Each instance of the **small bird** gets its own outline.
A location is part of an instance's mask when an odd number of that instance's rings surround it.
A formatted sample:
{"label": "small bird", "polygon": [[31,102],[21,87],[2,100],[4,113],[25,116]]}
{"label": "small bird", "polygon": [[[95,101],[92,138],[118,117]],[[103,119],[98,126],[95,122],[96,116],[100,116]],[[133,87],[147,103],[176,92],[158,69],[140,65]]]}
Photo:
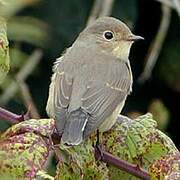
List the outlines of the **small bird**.
{"label": "small bird", "polygon": [[108,131],[115,124],[116,120],[124,105],[128,94],[131,92],[133,79],[129,59],[130,48],[134,41],[144,39],[140,36],[134,35],[126,25],[118,19],[111,17],[101,17],[83,30],[79,35],[71,47],[67,49],[65,53],[61,57],[57,59],[53,67],[53,73],[49,90],[49,96],[46,109],[49,116],[55,119],[57,127],[58,133],[62,135],[61,140],[61,144],[72,145],[78,145],[95,131],[98,130],[102,132]]}

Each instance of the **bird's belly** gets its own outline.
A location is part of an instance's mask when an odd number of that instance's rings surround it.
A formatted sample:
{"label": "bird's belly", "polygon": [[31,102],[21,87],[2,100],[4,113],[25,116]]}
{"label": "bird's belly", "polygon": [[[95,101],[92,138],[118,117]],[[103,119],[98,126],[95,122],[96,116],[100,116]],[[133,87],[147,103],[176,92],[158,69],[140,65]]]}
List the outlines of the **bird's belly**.
{"label": "bird's belly", "polygon": [[109,130],[116,122],[117,118],[121,111],[124,105],[125,101],[125,100],[119,104],[111,115],[106,118],[100,126],[99,129],[100,132],[104,132]]}

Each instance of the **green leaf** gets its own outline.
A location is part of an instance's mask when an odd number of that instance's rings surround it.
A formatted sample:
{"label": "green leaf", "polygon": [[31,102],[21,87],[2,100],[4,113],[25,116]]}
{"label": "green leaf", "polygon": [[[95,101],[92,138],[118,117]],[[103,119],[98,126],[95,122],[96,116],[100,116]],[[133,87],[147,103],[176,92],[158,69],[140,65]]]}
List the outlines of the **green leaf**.
{"label": "green leaf", "polygon": [[8,46],[9,44],[7,38],[7,33],[6,22],[4,18],[0,17],[0,84],[3,81],[10,68],[9,62],[10,64],[9,51],[9,46]]}
{"label": "green leaf", "polygon": [[176,180],[180,179],[180,154],[178,151],[177,153],[168,155],[162,157],[150,166],[150,171],[152,178],[152,180],[155,179],[162,180],[166,179],[167,180]]}
{"label": "green leaf", "polygon": [[47,25],[41,21],[35,18],[29,17],[13,17],[8,23],[8,36],[10,40],[12,40],[20,42],[26,42],[35,45],[39,46],[44,47],[48,44],[49,38],[48,33],[48,29],[49,29]]}
{"label": "green leaf", "polygon": [[4,133],[0,136],[0,175],[4,176],[8,175],[9,177],[22,178],[35,178],[37,171],[43,169],[43,165],[47,160],[49,154],[50,148],[49,137],[52,133],[54,129],[54,120],[50,119],[42,119],[38,120],[32,119],[20,123],[15,125],[10,128]]}
{"label": "green leaf", "polygon": [[69,180],[73,180],[80,179],[89,180],[93,179],[100,180],[107,179],[108,177],[108,168],[107,168],[105,163],[102,163],[98,164],[95,159],[94,156],[94,148],[92,147],[92,143],[89,139],[89,141],[77,146],[72,147],[60,146],[60,152],[57,153],[62,157],[62,161],[59,161],[57,172],[55,179],[60,180],[60,179]]}
{"label": "green leaf", "polygon": [[[156,128],[158,124],[153,119],[151,114],[147,114],[142,116],[141,116],[134,120],[126,118],[119,121],[113,129],[103,135],[103,141],[105,145],[107,151],[129,162],[137,165],[151,172],[151,165],[163,157],[167,155],[177,153],[175,152],[179,152],[173,143],[170,138]],[[109,169],[110,173],[110,179],[115,179],[120,176],[123,180],[130,179],[137,179],[137,178],[114,167],[110,165]]]}
{"label": "green leaf", "polygon": [[[151,179],[155,180],[164,179],[166,177],[179,177],[180,164],[179,152],[170,138],[156,128],[157,123],[149,112],[148,114],[141,116],[134,120],[127,118],[119,118],[118,121],[112,129],[101,136],[101,142],[103,145],[105,150],[113,155],[145,169],[150,173]],[[96,161],[94,157],[94,149],[92,146],[92,140],[93,142],[97,139],[93,136],[88,140],[80,145],[72,147],[60,146],[60,151],[56,152],[61,158],[58,166],[56,178],[54,179],[66,179],[70,180],[81,179],[99,179],[97,180],[110,179],[115,180],[119,178],[125,180],[135,180],[140,179],[109,164],[106,167],[106,164],[100,161]],[[169,166],[169,168],[165,170],[163,168]]]}
{"label": "green leaf", "polygon": [[157,121],[158,127],[160,130],[164,130],[166,129],[169,122],[170,113],[167,108],[163,103],[162,101],[158,99],[154,99],[151,103],[148,108],[149,112],[153,114],[154,119]]}

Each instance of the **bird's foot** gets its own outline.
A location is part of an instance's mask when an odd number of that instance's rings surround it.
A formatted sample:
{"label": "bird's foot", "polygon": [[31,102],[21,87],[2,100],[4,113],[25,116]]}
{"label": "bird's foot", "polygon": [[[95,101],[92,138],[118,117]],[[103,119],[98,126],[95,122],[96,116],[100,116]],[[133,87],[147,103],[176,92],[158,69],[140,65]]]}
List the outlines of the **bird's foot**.
{"label": "bird's foot", "polygon": [[103,146],[104,145],[100,144],[99,131],[98,129],[97,131],[97,138],[95,146],[94,144],[93,146],[95,150],[95,156],[96,160],[102,160],[104,156],[103,150]]}
{"label": "bird's foot", "polygon": [[95,156],[96,160],[100,161],[101,160],[104,158],[103,147],[102,145],[98,144],[99,145],[96,144],[94,148],[95,150]]}

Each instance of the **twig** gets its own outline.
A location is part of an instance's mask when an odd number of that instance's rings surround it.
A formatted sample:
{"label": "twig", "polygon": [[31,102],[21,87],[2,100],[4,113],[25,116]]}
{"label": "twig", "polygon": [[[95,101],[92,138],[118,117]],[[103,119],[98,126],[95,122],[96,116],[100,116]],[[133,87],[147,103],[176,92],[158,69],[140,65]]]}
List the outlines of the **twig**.
{"label": "twig", "polygon": [[20,122],[24,120],[29,119],[28,114],[27,112],[25,115],[18,115],[11,112],[7,110],[2,108],[1,106],[0,108],[0,119],[2,119],[14,124]]}
{"label": "twig", "polygon": [[153,69],[156,63],[159,56],[161,50],[166,37],[170,23],[171,17],[171,8],[163,4],[161,5],[162,9],[162,16],[161,21],[158,32],[157,33],[154,40],[153,40],[152,44],[151,44],[146,57],[145,56],[145,60],[146,64],[142,74],[141,74],[139,78],[139,82],[143,83],[145,81],[150,78]]}
{"label": "twig", "polygon": [[[17,79],[21,81],[25,81],[26,79],[37,66],[37,65],[40,61],[42,56],[42,51],[40,50],[35,50],[32,54],[27,61],[27,63],[22,67],[18,73],[17,72],[16,79]],[[12,98],[17,91],[18,89],[18,85],[16,81],[15,81],[11,83],[4,92],[1,96],[0,99],[0,104],[4,105],[5,104]]]}
{"label": "twig", "polygon": [[28,85],[24,82],[19,80],[20,79],[17,79],[22,95],[22,97],[25,103],[27,109],[29,109],[29,113],[31,118],[38,119],[40,119],[40,116],[36,107],[36,106],[33,101]]}
{"label": "twig", "polygon": [[172,8],[175,8],[175,5],[171,2],[173,1],[167,0],[155,0],[166,5]]}
{"label": "twig", "polygon": [[176,10],[179,16],[180,16],[180,1],[178,0],[155,0],[165,5],[167,5],[167,6],[172,8]]}
{"label": "twig", "polygon": [[131,174],[137,177],[141,178],[145,180],[150,180],[150,176],[148,172],[145,170],[139,167],[128,162],[116,157],[109,153],[102,150],[100,153],[99,149],[95,146],[95,157],[98,161],[99,159],[106,163],[110,164],[117,167],[118,168]]}
{"label": "twig", "polygon": [[111,13],[114,1],[115,0],[95,0],[93,7],[90,13],[89,17],[87,21],[87,25],[91,24],[93,21],[99,17],[104,16],[109,16]]}
{"label": "twig", "polygon": [[99,16],[107,16],[111,15],[112,10],[114,2],[114,0],[104,0],[102,4],[102,9],[100,13],[99,12]]}
{"label": "twig", "polygon": [[178,0],[173,0],[175,8],[179,16],[180,16],[180,1]]}
{"label": "twig", "polygon": [[102,0],[95,0],[94,3],[94,4],[90,13],[89,17],[87,21],[87,25],[91,24],[98,16],[101,9],[102,4]]}

